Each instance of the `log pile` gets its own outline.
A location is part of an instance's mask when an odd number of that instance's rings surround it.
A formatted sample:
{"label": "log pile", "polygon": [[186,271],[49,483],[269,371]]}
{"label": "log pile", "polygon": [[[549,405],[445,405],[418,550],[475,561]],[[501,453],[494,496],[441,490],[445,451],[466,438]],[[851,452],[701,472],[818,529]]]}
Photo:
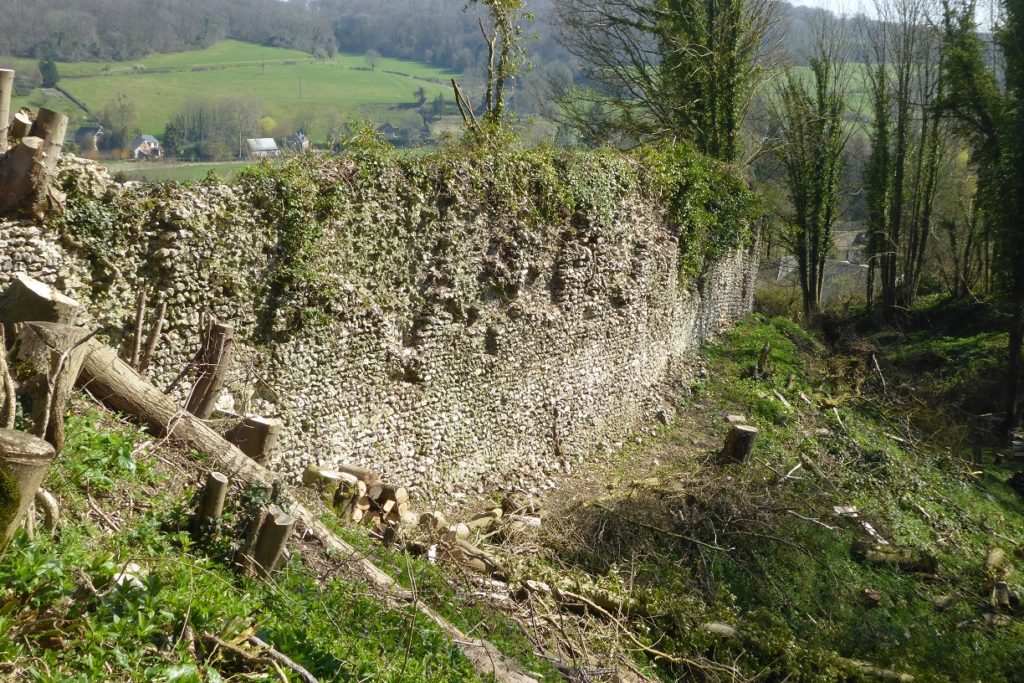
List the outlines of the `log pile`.
{"label": "log pile", "polygon": [[11,121],[10,104],[13,91],[14,71],[0,69],[0,214],[22,215],[40,219],[52,212],[62,212],[66,196],[52,183],[67,131],[68,117],[45,107],[33,112],[26,109],[17,112]]}

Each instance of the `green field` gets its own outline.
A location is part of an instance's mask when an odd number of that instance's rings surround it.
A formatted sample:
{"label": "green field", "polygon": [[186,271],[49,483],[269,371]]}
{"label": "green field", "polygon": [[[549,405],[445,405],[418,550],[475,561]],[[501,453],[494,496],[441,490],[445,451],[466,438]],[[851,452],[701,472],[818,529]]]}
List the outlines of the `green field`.
{"label": "green field", "polygon": [[[204,50],[157,55],[130,62],[89,62],[57,64],[61,77],[60,85],[95,113],[122,92],[127,94],[137,107],[137,126],[142,132],[159,135],[177,110],[190,100],[233,98],[259,100],[265,115],[286,126],[301,119],[316,142],[325,136],[328,119],[339,114],[348,120],[370,119],[376,122],[391,121],[396,124],[411,113],[390,109],[395,104],[416,102],[415,92],[422,86],[431,100],[439,93],[449,94],[451,73],[424,64],[384,58],[373,72],[362,55],[343,54],[331,59],[316,59],[295,50],[267,47],[235,41],[222,41]],[[55,90],[38,89],[14,100],[14,106],[47,107],[67,113],[72,119],[72,128],[90,121],[88,115]],[[36,68],[34,60],[0,57],[0,65],[31,70]]]}
{"label": "green field", "polygon": [[239,171],[257,162],[240,161],[183,163],[173,162],[162,163],[157,162],[105,161],[102,164],[120,179],[132,181],[157,182],[164,181],[188,182],[205,179],[211,172],[221,179],[230,179]]}

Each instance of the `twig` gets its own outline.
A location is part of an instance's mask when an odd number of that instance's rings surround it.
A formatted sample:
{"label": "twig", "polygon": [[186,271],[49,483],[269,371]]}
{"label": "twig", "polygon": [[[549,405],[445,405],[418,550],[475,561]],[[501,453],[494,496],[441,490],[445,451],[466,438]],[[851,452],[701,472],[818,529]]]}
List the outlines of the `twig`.
{"label": "twig", "polygon": [[837,527],[827,524],[817,519],[808,517],[800,514],[795,511],[796,510],[787,510],[788,513],[796,517],[805,521],[813,523],[821,526],[831,531],[838,531]]}
{"label": "twig", "polygon": [[318,679],[303,667],[290,658],[275,649],[270,645],[258,637],[254,635],[249,637],[248,641],[252,644],[265,649],[261,652],[268,657],[284,666],[295,673],[306,683],[319,683]]}

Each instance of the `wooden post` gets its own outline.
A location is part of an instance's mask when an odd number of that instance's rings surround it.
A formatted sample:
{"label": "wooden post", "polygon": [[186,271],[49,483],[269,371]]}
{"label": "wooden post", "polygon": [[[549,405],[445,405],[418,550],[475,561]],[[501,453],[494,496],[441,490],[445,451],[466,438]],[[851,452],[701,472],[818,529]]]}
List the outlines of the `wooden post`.
{"label": "wooden post", "polygon": [[85,343],[93,334],[87,329],[49,322],[26,322],[11,349],[11,366],[15,368],[14,377],[19,387],[19,393],[28,398],[32,433],[48,441],[58,452],[62,449],[64,440],[64,417],[66,405],[79,375],[87,349]]}
{"label": "wooden post", "polygon": [[0,429],[0,558],[30,508],[34,504],[35,494],[42,482],[47,469],[56,455],[52,446],[43,440],[26,433],[12,430]]}
{"label": "wooden post", "polygon": [[186,405],[186,410],[202,419],[208,419],[213,411],[224,384],[227,370],[231,360],[233,341],[233,327],[213,321],[204,333],[202,352],[198,362],[199,374]]}
{"label": "wooden post", "polygon": [[0,295],[0,323],[11,323],[27,321],[38,321],[72,325],[83,315],[83,308],[79,302],[55,290],[48,285],[21,273]]}
{"label": "wooden post", "polygon": [[744,463],[748,461],[754,446],[758,431],[755,427],[745,425],[733,425],[721,453],[722,459],[727,462],[733,462]]}
{"label": "wooden post", "polygon": [[134,368],[140,370],[140,358],[142,350],[143,338],[143,328],[145,319],[145,315],[147,296],[145,291],[139,291],[136,297],[135,320],[132,339],[132,344],[129,363]]}
{"label": "wooden post", "polygon": [[225,434],[225,439],[237,446],[244,453],[261,465],[267,465],[272,457],[280,434],[283,428],[283,423],[280,419],[251,416],[244,416],[239,423]]}
{"label": "wooden post", "polygon": [[256,572],[265,577],[277,570],[282,562],[286,545],[294,526],[296,520],[276,506],[271,506],[266,511],[256,541],[252,556]]}
{"label": "wooden post", "polygon": [[0,155],[8,149],[8,130],[10,119],[10,106],[12,94],[14,89],[15,71],[8,69],[0,69]]}

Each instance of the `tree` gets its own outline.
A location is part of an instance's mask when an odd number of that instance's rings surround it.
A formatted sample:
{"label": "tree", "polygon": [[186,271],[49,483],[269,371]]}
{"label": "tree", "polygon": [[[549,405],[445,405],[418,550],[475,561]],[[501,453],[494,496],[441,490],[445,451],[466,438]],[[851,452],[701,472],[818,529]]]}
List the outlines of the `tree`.
{"label": "tree", "polygon": [[98,115],[99,121],[104,130],[104,135],[101,139],[103,148],[110,150],[118,150],[126,148],[135,129],[137,111],[134,103],[124,91],[117,93],[113,99],[105,105]]}
{"label": "tree", "polygon": [[596,87],[574,88],[563,100],[562,118],[584,124],[590,119],[595,102],[608,112],[606,137],[618,137],[628,141],[691,139],[701,151],[720,159],[734,161],[739,155],[739,129],[764,70],[764,54],[772,43],[769,34],[776,18],[772,0],[556,0],[556,17],[562,29],[561,43],[581,62],[582,76]]}
{"label": "tree", "polygon": [[56,86],[60,78],[56,62],[52,56],[48,56],[41,59],[38,66],[41,78],[41,85],[45,88],[52,88]]}
{"label": "tree", "polygon": [[421,107],[425,105],[427,101],[427,94],[425,88],[421,85],[415,92],[414,94],[417,100],[417,106]]}
{"label": "tree", "polygon": [[928,0],[876,0],[876,12],[883,21],[870,23],[866,38],[869,49],[865,69],[873,115],[869,123],[873,145],[864,180],[868,204],[869,259],[868,302],[870,306],[874,297],[875,276],[878,271],[884,308],[888,314],[907,309],[915,302],[924,268],[929,238],[933,230],[934,202],[939,181],[941,145],[946,136],[942,119],[937,115],[934,105],[940,94],[940,41],[928,15]]}
{"label": "tree", "polygon": [[838,214],[839,189],[848,134],[844,130],[848,81],[844,42],[835,30],[826,30],[820,35],[813,56],[809,59],[811,76],[809,81],[791,67],[786,69],[782,82],[776,89],[777,111],[775,116],[781,139],[779,157],[787,179],[792,208],[788,237],[792,251],[796,255],[805,317],[809,318],[819,310],[826,260],[833,245],[833,227]]}
{"label": "tree", "polygon": [[947,87],[936,108],[953,119],[971,147],[978,174],[979,202],[985,220],[991,223],[997,244],[995,257],[1004,276],[1000,285],[1006,294],[1010,315],[1004,426],[1007,437],[1021,418],[1022,350],[1024,343],[1024,168],[1024,0],[1002,0],[1003,18],[995,33],[1004,64],[997,73],[998,61],[988,59],[977,29],[974,0],[944,0],[943,75]]}
{"label": "tree", "polygon": [[173,122],[169,122],[165,127],[163,135],[163,145],[166,156],[173,157],[177,157],[181,155],[187,142],[183,133],[179,126]]}
{"label": "tree", "polygon": [[380,52],[375,49],[368,49],[364,55],[364,61],[371,71],[376,71],[382,60],[382,56]]}
{"label": "tree", "polygon": [[482,19],[478,20],[479,27],[487,45],[486,84],[484,115],[486,121],[493,124],[504,121],[507,104],[505,91],[509,81],[528,65],[523,44],[524,33],[521,25],[532,20],[532,15],[524,11],[524,0],[473,0],[488,9],[491,25],[490,30],[485,26]]}

